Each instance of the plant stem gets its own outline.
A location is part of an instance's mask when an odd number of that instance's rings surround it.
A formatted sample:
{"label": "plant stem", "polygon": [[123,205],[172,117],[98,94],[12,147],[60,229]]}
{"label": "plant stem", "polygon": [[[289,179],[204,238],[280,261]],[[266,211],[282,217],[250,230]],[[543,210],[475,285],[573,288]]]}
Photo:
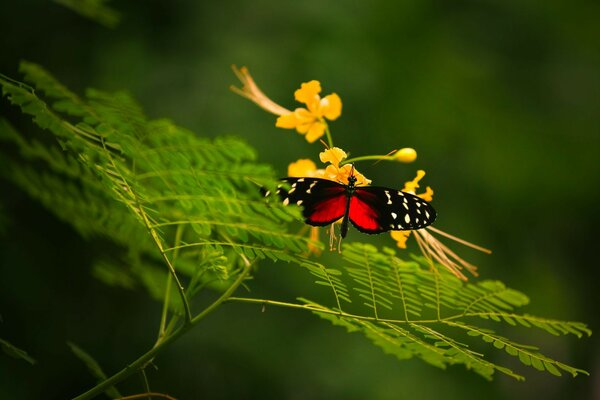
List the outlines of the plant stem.
{"label": "plant stem", "polygon": [[395,157],[391,156],[383,155],[366,155],[368,156],[363,156],[350,158],[346,160],[339,164],[343,165],[360,161],[374,160],[381,161],[398,161]]}
{"label": "plant stem", "polygon": [[169,336],[165,337],[162,341],[148,351],[123,369],[86,392],[74,398],[73,400],[86,400],[91,399],[102,393],[108,388],[122,381],[138,371],[146,365],[151,360],[165,347],[176,340],[182,335],[188,331],[202,319],[213,311],[231,296],[235,290],[239,287],[250,271],[251,263],[243,256],[245,265],[242,271],[237,278],[225,292],[216,300],[191,320],[191,323],[183,325]]}
{"label": "plant stem", "polygon": [[439,323],[446,320],[456,319],[463,315],[460,315],[438,319],[416,320],[409,320],[411,321],[404,320],[388,319],[364,316],[333,310],[326,308],[321,308],[318,306],[310,304],[301,304],[284,302],[264,299],[235,297],[230,297],[226,300],[229,302],[241,302],[265,305],[272,305],[280,307],[302,309],[314,312],[336,315],[340,317],[352,318],[352,319],[369,321],[384,322],[399,324],[424,323]]}
{"label": "plant stem", "polygon": [[323,119],[322,121],[325,125],[325,131],[329,147],[330,148],[334,147],[333,145],[333,141],[332,136],[328,125]]}

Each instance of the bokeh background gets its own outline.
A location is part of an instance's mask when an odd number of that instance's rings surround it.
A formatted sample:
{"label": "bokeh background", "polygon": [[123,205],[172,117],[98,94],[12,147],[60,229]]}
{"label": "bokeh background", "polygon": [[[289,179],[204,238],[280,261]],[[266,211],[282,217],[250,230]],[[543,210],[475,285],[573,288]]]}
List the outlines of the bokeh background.
{"label": "bokeh background", "polygon": [[[123,17],[116,29],[108,29],[49,0],[1,1],[0,6],[0,72],[16,78],[19,59],[40,63],[73,89],[81,92],[86,87],[131,91],[151,117],[167,117],[203,136],[230,134],[242,137],[258,150],[261,161],[273,164],[284,176],[288,162],[308,156],[316,160],[320,145],[310,145],[294,132],[275,129],[273,117],[227,89],[236,80],[229,65],[247,65],[262,89],[283,106],[294,108],[293,91],[304,81],[320,79],[325,93],[338,92],[344,104],[343,116],[331,125],[337,144],[354,155],[379,154],[401,147],[415,147],[420,155],[415,165],[363,164],[360,170],[380,185],[399,186],[421,168],[428,172],[424,183],[433,187],[440,216],[436,227],[495,250],[491,257],[460,248],[461,254],[479,266],[483,278],[499,279],[532,297],[528,313],[586,322],[598,332],[598,228],[600,220],[600,7],[596,1],[336,1],[112,1]],[[229,303],[159,357],[156,371],[149,371],[150,387],[182,399],[439,399],[532,399],[600,399],[600,351],[596,338],[578,340],[522,330],[523,341],[532,336],[548,355],[591,372],[592,377],[558,378],[523,367],[500,351],[494,355],[528,377],[524,384],[499,375],[491,384],[458,366],[443,372],[418,360],[400,362],[380,351],[361,336],[348,334],[306,313]],[[92,386],[94,381],[64,343],[70,339],[95,356],[109,374],[116,371],[150,347],[159,321],[160,305],[139,292],[107,287],[90,274],[92,259],[110,248],[82,240],[74,231],[6,181],[0,181],[0,336],[27,350],[39,362],[34,366],[0,355],[0,397],[4,399],[66,399]],[[263,265],[252,284],[255,294],[284,298],[296,295],[313,279],[289,265]],[[18,125],[22,116],[3,99],[0,104],[2,114]],[[141,391],[141,378],[135,376],[122,386],[125,392]],[[362,239],[354,230],[349,239]]]}

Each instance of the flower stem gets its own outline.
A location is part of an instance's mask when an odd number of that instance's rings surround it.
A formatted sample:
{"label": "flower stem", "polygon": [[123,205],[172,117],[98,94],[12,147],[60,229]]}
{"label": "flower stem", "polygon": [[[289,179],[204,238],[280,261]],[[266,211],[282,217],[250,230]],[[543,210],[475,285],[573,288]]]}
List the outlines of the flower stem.
{"label": "flower stem", "polygon": [[332,136],[328,125],[325,121],[324,118],[322,121],[325,125],[325,131],[328,143],[329,148],[334,148]]}
{"label": "flower stem", "polygon": [[381,161],[397,161],[397,160],[394,156],[390,156],[384,155],[386,156],[378,155],[366,155],[368,156],[363,156],[350,158],[345,160],[341,163],[339,164],[343,165],[345,164],[354,163],[360,161],[374,160]]}
{"label": "flower stem", "polygon": [[251,263],[243,256],[245,266],[237,278],[225,292],[216,300],[191,320],[192,323],[184,324],[170,335],[166,337],[151,349],[117,373],[105,380],[86,392],[74,398],[73,400],[86,400],[91,399],[102,393],[108,388],[122,381],[138,371],[142,368],[150,361],[165,347],[188,331],[202,319],[213,311],[229,298],[242,283],[250,271],[251,267]]}

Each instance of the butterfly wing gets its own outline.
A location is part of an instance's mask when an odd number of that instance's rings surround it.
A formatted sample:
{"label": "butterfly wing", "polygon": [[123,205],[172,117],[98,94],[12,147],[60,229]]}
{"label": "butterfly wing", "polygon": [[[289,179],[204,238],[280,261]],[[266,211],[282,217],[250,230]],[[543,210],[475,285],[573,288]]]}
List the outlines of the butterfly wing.
{"label": "butterfly wing", "polygon": [[317,178],[286,178],[282,180],[290,185],[289,189],[281,187],[277,192],[285,205],[292,204],[303,206],[303,215],[307,224],[315,226],[323,226],[331,224],[341,218],[345,213],[347,204],[346,187],[333,181]]}
{"label": "butterfly wing", "polygon": [[349,217],[350,221],[359,231],[370,234],[380,233],[391,230],[412,230],[424,228],[434,222],[437,213],[429,203],[415,195],[384,187],[357,187],[354,192],[350,202]]}

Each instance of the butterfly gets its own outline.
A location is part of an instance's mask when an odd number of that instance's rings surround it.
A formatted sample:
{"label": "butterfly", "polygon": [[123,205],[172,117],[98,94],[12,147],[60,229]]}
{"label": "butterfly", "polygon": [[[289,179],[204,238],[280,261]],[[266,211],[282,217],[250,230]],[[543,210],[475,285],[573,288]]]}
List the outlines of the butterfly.
{"label": "butterfly", "polygon": [[[314,226],[326,226],[342,218],[341,231],[341,237],[344,238],[348,231],[349,221],[358,231],[369,234],[376,234],[392,230],[414,230],[423,228],[433,223],[438,214],[429,203],[415,195],[386,187],[366,186],[356,186],[357,178],[350,174],[347,185],[326,179],[303,177],[297,178],[289,177],[281,180],[289,184],[289,189],[279,186],[277,192],[284,205],[295,204],[303,207],[303,215],[307,224]],[[266,191],[265,196],[271,194]]]}

